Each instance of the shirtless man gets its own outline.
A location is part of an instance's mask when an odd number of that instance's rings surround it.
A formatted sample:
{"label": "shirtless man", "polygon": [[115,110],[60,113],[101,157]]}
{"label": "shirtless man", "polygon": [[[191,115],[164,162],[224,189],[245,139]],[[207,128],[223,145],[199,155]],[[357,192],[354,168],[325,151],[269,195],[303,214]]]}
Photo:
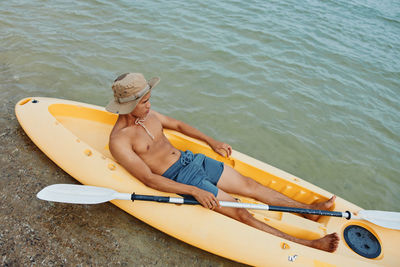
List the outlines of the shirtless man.
{"label": "shirtless man", "polygon": [[[334,204],[335,196],[326,202],[309,205],[298,202],[270,188],[263,186],[252,179],[245,177],[229,166],[199,154],[194,155],[191,151],[181,152],[172,145],[163,133],[163,128],[175,130],[194,138],[205,141],[216,152],[224,156],[231,156],[232,148],[228,144],[215,140],[187,124],[161,114],[151,109],[150,99],[152,90],[158,83],[160,79],[156,77],[147,82],[141,73],[127,73],[118,77],[113,83],[114,99],[105,107],[109,111],[120,115],[111,133],[109,143],[110,150],[114,158],[129,172],[146,185],[160,191],[187,195],[191,195],[205,207],[223,214],[268,233],[308,246],[331,252],[337,249],[339,238],[336,233],[314,240],[299,239],[282,232],[254,218],[246,209],[219,207],[219,201],[236,201],[229,193],[237,194],[253,198],[266,204],[304,208],[328,210]],[[319,216],[309,215],[309,219],[316,220]]]}

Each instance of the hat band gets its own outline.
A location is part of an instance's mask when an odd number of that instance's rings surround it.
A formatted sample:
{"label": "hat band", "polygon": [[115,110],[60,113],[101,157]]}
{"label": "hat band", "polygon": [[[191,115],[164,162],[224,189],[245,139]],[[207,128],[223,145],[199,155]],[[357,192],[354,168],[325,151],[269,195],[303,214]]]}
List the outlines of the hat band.
{"label": "hat band", "polygon": [[118,102],[122,104],[125,103],[129,102],[134,101],[140,98],[144,95],[149,91],[150,87],[148,84],[146,87],[139,92],[131,96],[123,98],[117,98]]}

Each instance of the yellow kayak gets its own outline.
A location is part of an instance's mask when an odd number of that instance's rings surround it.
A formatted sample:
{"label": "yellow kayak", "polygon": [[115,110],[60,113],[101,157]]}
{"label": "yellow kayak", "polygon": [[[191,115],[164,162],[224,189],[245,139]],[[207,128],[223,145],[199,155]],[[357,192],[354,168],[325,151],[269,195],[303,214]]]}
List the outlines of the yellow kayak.
{"label": "yellow kayak", "polygon": [[[325,216],[314,222],[295,214],[269,211],[249,211],[258,219],[293,236],[306,239],[315,239],[337,231],[341,239],[337,252],[330,253],[297,244],[261,231],[222,215],[199,206],[167,204],[113,199],[112,203],[148,224],[182,241],[217,255],[255,266],[400,266],[400,261],[396,255],[400,237],[400,231],[388,229],[363,220],[348,220],[341,218]],[[108,148],[108,137],[118,116],[106,111],[101,107],[83,103],[59,99],[39,97],[31,97],[20,100],[16,105],[15,111],[20,124],[30,138],[47,156],[78,181],[83,184],[110,188],[123,193],[132,193],[165,196],[178,196],[157,191],[146,186],[130,174],[114,160]],[[243,174],[298,201],[308,204],[328,200],[333,194],[290,174],[236,151],[227,159],[216,154],[205,143],[174,131],[165,130],[166,136],[176,148],[201,153],[230,165]],[[335,210],[357,212],[362,208],[338,197],[335,203]],[[234,196],[244,203],[259,203],[252,199]]]}

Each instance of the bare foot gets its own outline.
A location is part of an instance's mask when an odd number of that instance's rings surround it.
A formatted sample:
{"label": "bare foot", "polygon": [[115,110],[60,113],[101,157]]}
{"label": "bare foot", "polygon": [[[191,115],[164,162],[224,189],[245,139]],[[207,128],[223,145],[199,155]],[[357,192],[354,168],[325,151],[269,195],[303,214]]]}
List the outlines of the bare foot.
{"label": "bare foot", "polygon": [[315,248],[329,252],[333,252],[337,249],[339,242],[340,239],[337,233],[334,233],[330,234],[325,236],[325,237],[318,239],[312,241],[310,246],[314,248]]}
{"label": "bare foot", "polygon": [[[310,209],[325,210],[329,210],[333,207],[336,197],[337,196],[332,196],[330,199],[324,202],[317,203],[310,205]],[[320,215],[314,215],[308,214],[310,215],[305,215],[306,218],[311,220],[316,221],[319,219]]]}

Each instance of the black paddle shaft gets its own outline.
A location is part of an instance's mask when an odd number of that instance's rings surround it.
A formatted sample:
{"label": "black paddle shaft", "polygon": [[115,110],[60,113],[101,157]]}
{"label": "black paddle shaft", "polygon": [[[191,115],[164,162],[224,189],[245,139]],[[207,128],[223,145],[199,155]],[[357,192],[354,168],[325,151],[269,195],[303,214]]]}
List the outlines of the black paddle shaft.
{"label": "black paddle shaft", "polygon": [[[176,202],[172,202],[170,199],[170,197],[159,196],[145,195],[138,195],[134,193],[131,196],[131,200],[134,201],[134,200],[147,201],[157,202],[168,203],[173,203],[177,204]],[[181,204],[199,205],[201,204],[197,201],[193,199],[190,199],[185,198],[181,199],[183,200]]]}
{"label": "black paddle shaft", "polygon": [[269,210],[272,211],[288,212],[295,213],[306,214],[317,215],[326,216],[341,217],[345,217],[346,219],[350,219],[351,215],[350,211],[346,211],[346,215],[344,216],[342,212],[333,211],[319,210],[310,209],[296,208],[291,207],[273,206],[269,206]]}
{"label": "black paddle shaft", "polygon": [[[351,213],[348,211],[345,212],[345,214],[341,212],[333,211],[320,210],[308,209],[289,207],[277,206],[268,206],[268,210],[273,211],[286,212],[304,214],[319,215],[324,216],[343,217],[347,219],[351,219]],[[173,198],[173,200],[169,197],[160,196],[144,195],[138,195],[134,193],[130,196],[132,201],[136,200],[145,201],[160,202],[164,203],[185,204],[196,205],[200,205],[200,203],[194,199],[180,198]],[[175,201],[179,199],[180,202]]]}

